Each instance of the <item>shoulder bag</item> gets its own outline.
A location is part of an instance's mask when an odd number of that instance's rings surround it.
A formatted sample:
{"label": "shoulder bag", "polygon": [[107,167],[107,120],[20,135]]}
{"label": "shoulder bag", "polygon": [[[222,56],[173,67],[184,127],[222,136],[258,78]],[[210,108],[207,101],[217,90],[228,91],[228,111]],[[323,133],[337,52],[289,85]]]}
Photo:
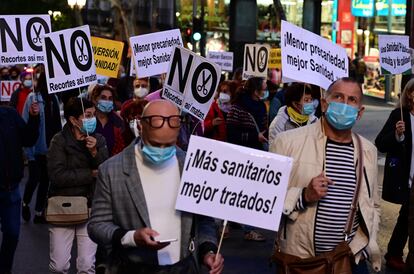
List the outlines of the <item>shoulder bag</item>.
{"label": "shoulder bag", "polygon": [[84,223],[89,219],[89,211],[86,197],[78,196],[55,196],[48,199],[48,204],[46,210],[46,221],[51,224],[56,225],[72,225]]}

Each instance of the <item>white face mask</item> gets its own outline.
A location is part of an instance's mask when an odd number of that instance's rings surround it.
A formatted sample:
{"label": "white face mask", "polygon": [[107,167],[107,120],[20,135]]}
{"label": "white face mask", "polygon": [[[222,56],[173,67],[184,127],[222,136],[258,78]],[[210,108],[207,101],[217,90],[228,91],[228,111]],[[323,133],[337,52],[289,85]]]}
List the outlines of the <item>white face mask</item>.
{"label": "white face mask", "polygon": [[139,137],[139,131],[137,127],[137,119],[132,119],[134,120],[129,121],[129,126],[135,137]]}
{"label": "white face mask", "polygon": [[145,97],[148,93],[149,92],[147,88],[143,88],[141,87],[139,88],[135,88],[134,90],[134,94],[136,97],[141,98]]}
{"label": "white face mask", "polygon": [[230,95],[229,95],[226,93],[221,92],[219,95],[219,101],[222,103],[227,103],[229,102],[231,98]]}

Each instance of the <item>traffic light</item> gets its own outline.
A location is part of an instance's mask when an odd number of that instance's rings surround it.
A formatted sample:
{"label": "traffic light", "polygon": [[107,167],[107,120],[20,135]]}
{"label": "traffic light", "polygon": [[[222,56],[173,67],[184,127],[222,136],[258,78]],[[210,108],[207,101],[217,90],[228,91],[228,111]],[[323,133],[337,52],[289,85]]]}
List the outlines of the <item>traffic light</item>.
{"label": "traffic light", "polygon": [[192,29],[193,28],[190,27],[186,28],[185,32],[185,36],[184,36],[186,41],[191,43],[192,41]]}
{"label": "traffic light", "polygon": [[193,30],[192,39],[197,42],[197,41],[201,40],[203,33],[203,23],[201,19],[196,17],[193,17]]}

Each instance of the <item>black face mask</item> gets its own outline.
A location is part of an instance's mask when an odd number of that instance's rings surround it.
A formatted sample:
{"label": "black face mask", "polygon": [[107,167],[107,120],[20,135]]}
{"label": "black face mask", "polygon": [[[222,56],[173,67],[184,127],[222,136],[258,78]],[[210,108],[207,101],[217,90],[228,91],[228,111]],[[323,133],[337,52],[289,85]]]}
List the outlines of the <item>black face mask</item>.
{"label": "black face mask", "polygon": [[6,75],[1,75],[0,78],[2,80],[10,80],[10,76],[8,74]]}

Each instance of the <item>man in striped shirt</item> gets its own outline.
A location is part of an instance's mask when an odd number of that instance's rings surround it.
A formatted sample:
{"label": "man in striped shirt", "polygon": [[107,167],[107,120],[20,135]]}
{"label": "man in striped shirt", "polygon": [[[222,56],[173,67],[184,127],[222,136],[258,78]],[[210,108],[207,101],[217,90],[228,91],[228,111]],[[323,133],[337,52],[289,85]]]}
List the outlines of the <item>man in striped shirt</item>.
{"label": "man in striped shirt", "polygon": [[[358,175],[356,169],[359,153],[356,140],[352,133],[352,127],[365,111],[362,105],[362,89],[356,81],[350,78],[342,78],[333,83],[328,89],[321,103],[324,114],[319,122],[305,127],[286,132],[277,137],[270,147],[270,151],[292,157],[294,162],[284,207],[285,220],[282,224],[279,240],[280,247],[283,252],[305,258],[318,255],[332,250],[345,239],[344,231],[354,195]],[[379,249],[376,242],[379,220],[379,199],[377,185],[377,150],[369,141],[361,137],[362,141],[363,169],[364,173],[358,198],[358,207],[351,231],[347,238],[348,243],[355,256],[355,263],[352,268],[354,273],[369,273],[366,261],[371,261],[374,271],[379,271],[381,266]]]}

